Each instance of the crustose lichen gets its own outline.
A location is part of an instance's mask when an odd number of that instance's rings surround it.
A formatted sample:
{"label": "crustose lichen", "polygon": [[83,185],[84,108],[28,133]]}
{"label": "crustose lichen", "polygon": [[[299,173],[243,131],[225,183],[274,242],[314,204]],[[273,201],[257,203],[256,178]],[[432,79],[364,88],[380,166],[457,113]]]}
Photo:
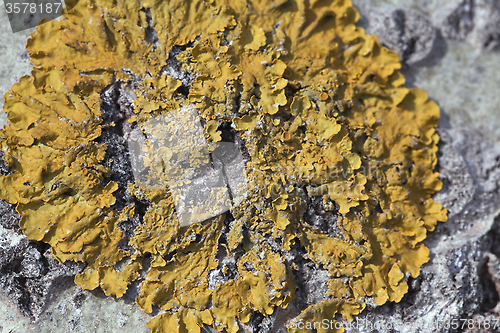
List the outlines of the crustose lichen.
{"label": "crustose lichen", "polygon": [[[446,221],[446,211],[430,197],[442,186],[435,169],[438,136],[435,132],[440,111],[423,90],[404,88],[398,56],[354,24],[360,17],[349,0],[313,1],[290,0],[278,1],[112,1],[80,1],[59,20],[41,25],[27,42],[34,68],[31,75],[21,78],[6,95],[4,108],[10,123],[1,133],[1,145],[12,172],[0,178],[0,197],[18,206],[22,231],[31,239],[49,243],[56,259],[87,262],[87,267],[74,281],[86,289],[102,288],[107,295],[122,297],[131,283],[147,270],[136,303],[148,313],[156,306],[164,311],[147,324],[155,332],[199,332],[204,325],[234,333],[258,313],[268,317],[279,308],[295,307],[295,318],[287,322],[289,332],[311,332],[294,324],[300,321],[312,323],[340,315],[348,320],[363,310],[368,297],[378,304],[400,300],[408,289],[407,278],[419,276],[420,266],[428,260],[428,249],[420,243],[439,221]],[[118,126],[125,133],[133,126],[142,127],[151,117],[194,106],[199,114],[210,146],[228,134],[236,136],[247,159],[245,169],[249,195],[227,213],[196,224],[180,227],[169,188],[145,188],[142,180],[131,181],[125,186],[113,180],[112,156],[100,136]],[[133,112],[123,124],[104,121],[102,94],[109,86],[119,84],[133,99]],[[299,283],[304,261],[324,278],[326,295],[304,299]],[[120,226],[136,221],[133,232],[127,236]]]}

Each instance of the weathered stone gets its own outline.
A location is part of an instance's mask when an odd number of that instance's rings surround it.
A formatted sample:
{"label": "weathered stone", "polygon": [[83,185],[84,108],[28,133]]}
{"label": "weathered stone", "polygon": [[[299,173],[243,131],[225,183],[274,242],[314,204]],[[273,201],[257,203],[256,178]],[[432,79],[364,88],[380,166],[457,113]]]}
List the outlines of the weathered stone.
{"label": "weathered stone", "polygon": [[435,12],[432,18],[435,26],[439,28],[443,37],[447,39],[465,40],[474,27],[473,22],[473,10],[474,0],[463,0],[461,1],[453,1],[445,5]]}
{"label": "weathered stone", "polygon": [[471,41],[474,46],[489,50],[493,50],[499,45],[500,39],[500,3],[495,0],[475,0],[474,11],[475,19],[474,17],[475,28],[471,36]]}
{"label": "weathered stone", "polygon": [[401,9],[389,9],[383,12],[376,12],[376,15],[371,16],[369,22],[370,32],[378,36],[381,43],[385,46],[395,51],[400,55],[402,62],[412,65],[422,62],[430,55],[436,40],[436,31],[431,22],[423,13],[413,9]]}

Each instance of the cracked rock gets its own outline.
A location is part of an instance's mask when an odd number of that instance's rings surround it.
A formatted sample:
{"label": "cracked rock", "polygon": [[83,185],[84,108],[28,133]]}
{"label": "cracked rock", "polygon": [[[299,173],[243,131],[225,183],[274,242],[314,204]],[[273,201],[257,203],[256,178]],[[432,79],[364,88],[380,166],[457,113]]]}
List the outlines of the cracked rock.
{"label": "cracked rock", "polygon": [[475,0],[475,15],[474,22],[476,26],[472,34],[472,44],[483,49],[491,50],[497,47],[500,41],[500,3],[496,0]]}

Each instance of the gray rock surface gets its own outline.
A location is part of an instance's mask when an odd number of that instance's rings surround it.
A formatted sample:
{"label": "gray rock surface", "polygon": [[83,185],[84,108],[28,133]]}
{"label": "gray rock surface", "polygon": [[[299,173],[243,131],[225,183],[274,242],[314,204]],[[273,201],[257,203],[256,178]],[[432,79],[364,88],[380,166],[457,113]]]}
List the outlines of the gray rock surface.
{"label": "gray rock surface", "polygon": [[439,10],[435,12],[432,19],[435,25],[439,27],[443,37],[448,39],[465,40],[474,27],[473,21],[474,19],[473,7],[474,5],[473,0],[465,0],[461,1],[456,1],[450,2],[442,6]]}
{"label": "gray rock surface", "polygon": [[500,42],[500,3],[496,0],[478,0],[474,3],[475,27],[472,33],[471,39],[470,39],[473,45],[490,50],[497,48]]}
{"label": "gray rock surface", "polygon": [[380,42],[385,46],[397,52],[400,56],[403,63],[409,65],[414,65],[426,60],[430,56],[437,38],[437,31],[432,24],[429,18],[418,10],[410,9],[405,10],[396,8],[386,8],[384,11],[374,10],[370,13],[370,31],[379,37]]}

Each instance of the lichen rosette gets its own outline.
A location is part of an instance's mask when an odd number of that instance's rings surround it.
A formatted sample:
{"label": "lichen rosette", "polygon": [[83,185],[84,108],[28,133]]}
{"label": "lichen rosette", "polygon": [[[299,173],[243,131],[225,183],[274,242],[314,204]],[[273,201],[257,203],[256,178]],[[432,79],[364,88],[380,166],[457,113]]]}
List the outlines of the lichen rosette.
{"label": "lichen rosette", "polygon": [[[419,276],[420,268],[428,259],[429,250],[421,243],[440,221],[446,221],[446,211],[430,197],[441,187],[436,168],[438,106],[419,88],[405,88],[398,55],[380,45],[376,38],[355,25],[360,16],[348,0],[320,1],[285,0],[281,1],[98,1],[81,1],[59,19],[39,26],[27,43],[34,69],[30,75],[21,78],[6,95],[4,109],[10,122],[1,133],[1,145],[11,172],[0,178],[0,197],[15,205],[21,215],[20,226],[28,238],[50,244],[54,256],[61,261],[83,261],[87,267],[74,281],[85,289],[102,288],[106,294],[122,298],[133,281],[139,279],[141,287],[136,303],[149,314],[157,306],[162,311],[147,324],[155,332],[199,332],[204,325],[234,333],[258,313],[270,317],[277,309],[293,308],[284,322],[290,332],[311,332],[297,322],[312,323],[340,315],[347,321],[364,309],[366,302],[400,301],[408,289],[407,278]],[[149,119],[178,109],[195,107],[210,145],[223,140],[226,132],[237,139],[244,154],[248,196],[230,211],[200,223],[180,227],[169,188],[147,188],[139,178],[124,185],[114,179],[113,155],[101,136],[107,131],[117,131],[126,136],[133,126],[142,126]],[[298,302],[300,266],[305,261],[323,278],[327,293],[320,299]],[[102,93],[115,84],[132,100],[124,123],[107,122]],[[133,225],[133,232],[125,232],[123,225]],[[337,330],[320,328],[318,332]]]}

